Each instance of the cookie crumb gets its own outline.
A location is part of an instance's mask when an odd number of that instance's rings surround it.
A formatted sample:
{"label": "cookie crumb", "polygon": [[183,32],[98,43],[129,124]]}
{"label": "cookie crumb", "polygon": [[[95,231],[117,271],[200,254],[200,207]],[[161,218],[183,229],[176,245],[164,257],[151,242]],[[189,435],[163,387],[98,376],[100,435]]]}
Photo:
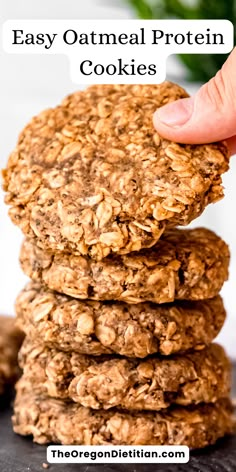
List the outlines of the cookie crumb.
{"label": "cookie crumb", "polygon": [[44,469],[48,469],[49,468],[49,464],[47,463],[42,463],[42,468]]}

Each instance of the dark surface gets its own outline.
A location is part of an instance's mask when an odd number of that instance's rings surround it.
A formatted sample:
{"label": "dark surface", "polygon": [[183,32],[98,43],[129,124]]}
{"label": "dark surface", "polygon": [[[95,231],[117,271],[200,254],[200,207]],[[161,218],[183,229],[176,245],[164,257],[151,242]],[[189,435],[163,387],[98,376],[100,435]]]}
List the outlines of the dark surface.
{"label": "dark surface", "polygon": [[[180,472],[184,471],[193,472],[236,472],[236,436],[225,438],[221,440],[213,447],[191,453],[191,458],[188,464],[177,465],[171,464],[167,465],[155,464],[151,465],[141,464],[94,465],[64,464],[50,464],[48,469],[43,468],[42,464],[46,462],[46,447],[33,444],[30,438],[23,438],[13,433],[11,425],[11,411],[9,407],[1,405],[0,418],[0,472],[42,472],[46,470],[50,472],[62,471],[69,472],[77,471],[82,472],[147,472],[161,471],[170,472]],[[233,395],[236,395],[236,364],[234,367],[234,376]]]}

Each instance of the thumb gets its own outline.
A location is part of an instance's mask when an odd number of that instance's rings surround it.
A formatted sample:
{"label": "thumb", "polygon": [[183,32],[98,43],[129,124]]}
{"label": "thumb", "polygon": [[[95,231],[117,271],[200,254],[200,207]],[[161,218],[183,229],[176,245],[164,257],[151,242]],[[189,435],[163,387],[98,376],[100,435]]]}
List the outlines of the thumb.
{"label": "thumb", "polygon": [[230,55],[220,71],[209,82],[202,86],[194,96],[173,102],[157,110],[154,115],[154,125],[160,135],[170,140],[182,143],[194,144],[212,142],[224,139],[231,138],[231,151],[236,142],[235,136],[236,134],[236,47]]}

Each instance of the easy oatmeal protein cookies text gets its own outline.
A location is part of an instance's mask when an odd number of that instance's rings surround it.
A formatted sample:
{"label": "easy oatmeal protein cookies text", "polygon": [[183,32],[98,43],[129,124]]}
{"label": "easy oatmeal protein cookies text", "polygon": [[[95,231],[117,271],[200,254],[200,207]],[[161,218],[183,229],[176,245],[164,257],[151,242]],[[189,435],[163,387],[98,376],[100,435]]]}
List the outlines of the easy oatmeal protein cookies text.
{"label": "easy oatmeal protein cookies text", "polygon": [[55,251],[66,251],[101,259],[112,253],[124,254],[154,245],[166,228],[178,225],[185,225],[198,216],[209,203],[219,200],[223,195],[221,176],[228,168],[228,152],[225,143],[202,145],[182,145],[169,142],[161,138],[154,129],[152,122],[153,114],[157,108],[171,101],[188,96],[182,88],[168,81],[156,86],[144,85],[97,85],[71,95],[64,100],[60,106],[43,112],[33,119],[20,135],[17,146],[11,155],[4,173],[4,188],[7,192],[6,203],[10,205],[10,217],[22,230],[40,246]]}

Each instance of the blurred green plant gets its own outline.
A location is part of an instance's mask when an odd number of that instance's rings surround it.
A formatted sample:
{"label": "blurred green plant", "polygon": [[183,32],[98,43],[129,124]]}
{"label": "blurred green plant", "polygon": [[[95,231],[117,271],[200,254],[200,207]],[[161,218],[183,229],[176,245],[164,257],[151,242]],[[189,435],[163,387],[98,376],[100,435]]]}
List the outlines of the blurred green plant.
{"label": "blurred green plant", "polygon": [[[148,19],[171,19],[175,18],[180,19],[228,19],[236,26],[236,0],[195,0],[194,5],[187,5],[183,0],[125,0],[136,12],[139,18]],[[228,55],[220,54],[206,54],[202,55],[194,54],[183,54],[178,56],[188,69],[188,80],[205,82],[215,75],[217,71],[221,68]],[[236,39],[236,29],[235,27],[234,42]]]}

